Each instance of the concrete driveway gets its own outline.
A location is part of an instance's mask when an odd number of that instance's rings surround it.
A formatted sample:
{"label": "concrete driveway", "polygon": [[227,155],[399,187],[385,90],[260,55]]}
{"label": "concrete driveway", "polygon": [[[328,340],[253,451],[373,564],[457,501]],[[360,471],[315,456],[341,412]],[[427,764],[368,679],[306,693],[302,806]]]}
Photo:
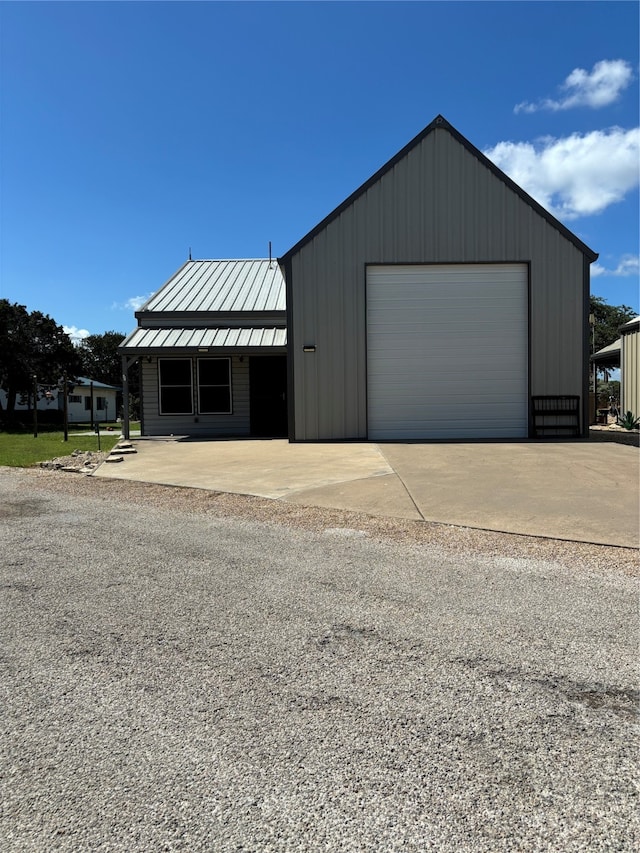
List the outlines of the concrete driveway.
{"label": "concrete driveway", "polygon": [[291,444],[284,440],[248,440],[214,441],[132,439],[136,453],[125,455],[121,463],[104,463],[94,476],[124,479],[252,495],[306,505],[350,510],[376,515],[442,523],[522,534],[630,547],[639,546],[639,449],[626,445],[582,442],[410,443],[359,443]]}

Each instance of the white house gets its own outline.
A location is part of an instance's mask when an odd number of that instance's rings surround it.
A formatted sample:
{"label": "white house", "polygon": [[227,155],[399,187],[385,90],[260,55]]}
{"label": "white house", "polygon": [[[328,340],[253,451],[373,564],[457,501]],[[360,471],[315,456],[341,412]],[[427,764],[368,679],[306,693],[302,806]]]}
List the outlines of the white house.
{"label": "white house", "polygon": [[[101,422],[114,421],[118,415],[117,408],[117,395],[120,390],[118,387],[92,380],[85,377],[79,377],[69,391],[68,398],[68,423]],[[64,400],[61,390],[56,386],[39,385],[37,406],[38,412],[64,411]],[[30,411],[30,401],[19,396],[16,400],[15,407],[16,412]],[[7,393],[0,388],[0,404],[5,410],[7,399]]]}

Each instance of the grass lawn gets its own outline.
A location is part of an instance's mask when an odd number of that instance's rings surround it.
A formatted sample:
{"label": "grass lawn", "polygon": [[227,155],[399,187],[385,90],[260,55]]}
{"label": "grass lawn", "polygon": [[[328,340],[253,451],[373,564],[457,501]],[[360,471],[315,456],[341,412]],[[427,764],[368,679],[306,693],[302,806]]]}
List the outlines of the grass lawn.
{"label": "grass lawn", "polygon": [[[70,455],[74,450],[93,451],[98,451],[98,437],[95,433],[87,432],[86,436],[69,436],[68,442],[63,441],[63,431],[57,432],[41,432],[35,439],[32,433],[18,432],[0,432],[0,466],[21,467],[29,467],[50,459],[57,457]],[[100,437],[100,450],[105,451],[110,451],[118,440],[120,434],[118,430],[113,436],[102,433]]]}

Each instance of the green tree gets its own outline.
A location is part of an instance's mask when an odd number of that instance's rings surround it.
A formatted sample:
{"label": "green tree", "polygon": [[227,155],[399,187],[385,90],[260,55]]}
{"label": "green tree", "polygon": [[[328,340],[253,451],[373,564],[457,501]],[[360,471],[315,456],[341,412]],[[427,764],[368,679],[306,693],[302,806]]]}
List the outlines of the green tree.
{"label": "green tree", "polygon": [[124,334],[114,331],[108,331],[102,334],[90,335],[82,340],[78,348],[82,362],[82,370],[84,375],[90,379],[117,386],[122,386],[122,359],[118,351],[118,347],[125,338]]}
{"label": "green tree", "polygon": [[[78,348],[82,359],[82,374],[90,379],[121,387],[123,384],[122,357],[117,348],[126,336],[120,332],[109,331],[102,334],[90,335],[81,342]],[[138,417],[140,392],[139,371],[138,366],[132,366],[128,371],[129,389],[129,406],[132,419]],[[118,399],[118,409],[122,404],[122,400],[119,394]]]}
{"label": "green tree", "polygon": [[611,306],[601,297],[591,295],[590,300],[590,312],[594,319],[593,332],[593,351],[595,352],[614,342],[620,337],[619,327],[637,315],[632,308],[624,305],[618,306]]}
{"label": "green tree", "polygon": [[77,351],[66,332],[52,318],[37,311],[28,312],[25,306],[0,298],[0,387],[7,392],[7,417],[12,418],[17,395],[29,397],[33,389],[34,377],[40,385],[58,385],[65,374],[72,380],[78,375],[81,363]]}

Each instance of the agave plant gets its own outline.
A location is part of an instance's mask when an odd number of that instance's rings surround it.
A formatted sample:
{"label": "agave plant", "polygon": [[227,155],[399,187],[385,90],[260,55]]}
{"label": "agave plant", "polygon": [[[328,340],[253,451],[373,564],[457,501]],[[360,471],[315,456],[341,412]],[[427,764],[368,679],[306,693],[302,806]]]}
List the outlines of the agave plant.
{"label": "agave plant", "polygon": [[625,415],[619,421],[619,425],[625,429],[630,430],[637,429],[640,425],[640,418],[636,418],[631,411],[627,411]]}

